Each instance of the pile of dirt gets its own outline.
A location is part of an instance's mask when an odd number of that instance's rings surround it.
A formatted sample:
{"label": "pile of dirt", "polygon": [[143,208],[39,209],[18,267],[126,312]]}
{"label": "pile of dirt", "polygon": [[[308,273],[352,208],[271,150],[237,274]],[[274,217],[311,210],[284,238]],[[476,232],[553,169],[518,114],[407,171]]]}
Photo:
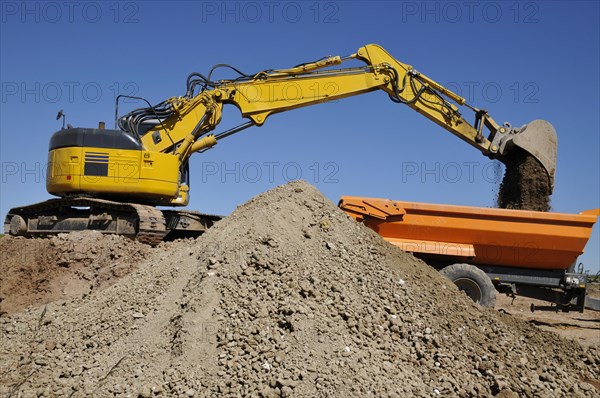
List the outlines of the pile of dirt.
{"label": "pile of dirt", "polygon": [[104,291],[0,319],[0,393],[29,396],[121,396],[146,397],[263,396],[338,397],[355,396],[399,397],[404,396],[598,396],[592,383],[600,374],[600,355],[595,348],[586,349],[503,314],[478,307],[433,269],[387,243],[370,230],[350,219],[313,187],[303,182],[293,182],[253,198],[196,241],[176,242],[162,252],[154,252],[139,269]]}
{"label": "pile of dirt", "polygon": [[22,310],[28,306],[45,304],[59,299],[88,293],[95,289],[101,289],[110,285],[136,268],[142,259],[147,255],[149,247],[121,236],[106,235],[93,231],[86,231],[81,233],[62,234],[46,239],[29,239],[18,237],[6,236],[0,239],[0,315],[11,314]]}
{"label": "pile of dirt", "polygon": [[540,211],[546,212],[551,210],[550,202],[551,188],[549,179],[547,173],[541,163],[527,152],[515,147],[504,161],[506,167],[505,174],[499,189],[497,204],[499,208]]}

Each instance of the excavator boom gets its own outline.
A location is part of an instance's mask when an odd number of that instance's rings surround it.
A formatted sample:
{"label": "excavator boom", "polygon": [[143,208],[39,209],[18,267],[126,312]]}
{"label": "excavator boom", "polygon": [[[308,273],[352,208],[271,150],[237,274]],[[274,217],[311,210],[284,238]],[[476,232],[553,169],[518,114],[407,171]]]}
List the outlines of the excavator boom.
{"label": "excavator boom", "polygon": [[[206,76],[194,72],[187,78],[185,95],[170,98],[156,105],[134,110],[117,119],[118,129],[107,130],[102,122],[97,129],[65,127],[51,136],[48,161],[50,165],[46,183],[48,192],[61,198],[39,204],[11,209],[5,220],[5,229],[13,235],[35,235],[83,229],[95,229],[110,233],[144,236],[146,241],[154,243],[169,231],[205,230],[219,217],[173,211],[157,211],[154,206],[186,206],[189,202],[189,158],[195,153],[206,151],[223,139],[251,126],[261,126],[271,115],[321,103],[382,90],[396,103],[406,105],[477,149],[486,157],[512,163],[514,148],[521,148],[539,161],[546,173],[550,190],[553,184],[556,156],[556,133],[547,121],[535,121],[520,128],[497,124],[487,112],[467,104],[465,99],[408,65],[397,60],[380,46],[370,44],[345,57],[331,56],[285,69],[267,70],[252,74],[245,74],[228,65],[216,65]],[[215,134],[226,103],[237,107],[247,122],[230,130]],[[218,67],[226,67],[239,74],[235,79],[213,80],[212,73]],[[463,113],[472,111],[474,120],[472,124],[464,118]],[[359,66],[347,66],[353,60],[362,62]]]}
{"label": "excavator boom", "polygon": [[[477,109],[467,104],[465,99],[408,65],[397,60],[378,45],[366,45],[348,57],[334,56],[288,69],[264,71],[253,75],[244,75],[234,80],[203,81],[207,88],[194,97],[189,89],[185,97],[175,97],[165,101],[169,106],[164,120],[160,121],[153,115],[154,109],[146,109],[146,114],[155,122],[154,126],[141,137],[144,147],[153,151],[164,152],[175,151],[185,162],[192,153],[205,149],[218,140],[206,139],[201,143],[196,143],[204,135],[213,130],[220,121],[223,104],[234,104],[241,112],[243,117],[249,119],[249,125],[262,125],[270,115],[324,102],[331,101],[379,90],[385,91],[394,102],[405,104],[476,148],[488,157],[506,161],[507,155],[515,146],[523,149],[539,161],[548,174],[549,186],[553,187],[557,147],[556,133],[548,122],[536,121],[516,129],[509,124],[499,125],[485,111]],[[120,124],[122,128],[139,133],[139,111],[121,117]],[[323,69],[341,64],[352,59],[363,61],[366,66],[340,69]],[[462,116],[460,107],[464,107],[466,111],[473,111],[475,121],[472,125]]]}

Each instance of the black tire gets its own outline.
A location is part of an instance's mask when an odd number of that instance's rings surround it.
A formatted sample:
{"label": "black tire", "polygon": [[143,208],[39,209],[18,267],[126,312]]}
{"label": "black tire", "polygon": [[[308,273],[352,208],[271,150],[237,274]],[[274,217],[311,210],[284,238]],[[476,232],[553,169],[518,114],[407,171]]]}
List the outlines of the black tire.
{"label": "black tire", "polygon": [[473,301],[482,306],[490,308],[494,308],[496,297],[496,290],[493,284],[487,274],[473,265],[462,263],[447,266],[439,272],[455,283],[460,290],[465,292]]}

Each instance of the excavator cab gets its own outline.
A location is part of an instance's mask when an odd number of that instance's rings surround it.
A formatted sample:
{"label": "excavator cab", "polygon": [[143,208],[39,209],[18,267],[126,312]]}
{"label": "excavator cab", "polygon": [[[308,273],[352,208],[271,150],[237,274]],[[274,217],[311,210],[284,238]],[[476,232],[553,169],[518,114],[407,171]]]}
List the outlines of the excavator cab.
{"label": "excavator cab", "polygon": [[[106,199],[125,199],[136,202],[159,204],[170,204],[173,198],[178,197],[179,187],[179,159],[176,155],[146,151],[139,140],[129,133],[119,130],[101,128],[70,128],[62,129],[54,133],[50,140],[48,158],[49,170],[46,180],[47,192],[60,197],[69,197],[81,195]],[[180,200],[179,206],[187,204],[185,200]]]}

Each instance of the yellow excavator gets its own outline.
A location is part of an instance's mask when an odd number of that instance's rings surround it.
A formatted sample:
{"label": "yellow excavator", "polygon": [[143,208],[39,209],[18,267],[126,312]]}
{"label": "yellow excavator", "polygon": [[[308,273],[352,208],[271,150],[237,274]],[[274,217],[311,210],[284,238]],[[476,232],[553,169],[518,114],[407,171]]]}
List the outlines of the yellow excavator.
{"label": "yellow excavator", "polygon": [[[141,98],[148,106],[118,117],[119,96],[116,105],[116,129],[105,129],[102,122],[95,128],[63,128],[53,134],[49,144],[47,192],[59,197],[40,203],[11,209],[5,218],[5,231],[13,235],[34,236],[90,229],[130,236],[148,244],[157,244],[168,234],[186,236],[200,234],[220,217],[190,211],[160,210],[154,206],[186,206],[189,201],[189,160],[192,154],[206,151],[219,141],[249,127],[263,125],[270,115],[311,105],[380,90],[384,91],[393,102],[407,105],[477,149],[485,156],[506,162],[514,148],[520,148],[538,160],[547,174],[550,191],[553,187],[557,147],[556,133],[550,123],[538,119],[518,128],[495,122],[486,111],[467,104],[466,100],[405,63],[398,61],[379,45],[367,45],[346,57],[332,56],[286,69],[265,70],[254,74],[246,74],[228,65],[215,65],[206,76],[197,72],[189,75],[184,96],[170,98],[154,106]],[[214,134],[225,104],[234,104],[248,121],[232,129]],[[217,68],[228,68],[237,74],[235,79],[214,81],[210,78]],[[365,65],[354,67],[334,68],[350,60],[361,60]],[[474,123],[470,123],[461,115],[464,110],[474,112]]]}

